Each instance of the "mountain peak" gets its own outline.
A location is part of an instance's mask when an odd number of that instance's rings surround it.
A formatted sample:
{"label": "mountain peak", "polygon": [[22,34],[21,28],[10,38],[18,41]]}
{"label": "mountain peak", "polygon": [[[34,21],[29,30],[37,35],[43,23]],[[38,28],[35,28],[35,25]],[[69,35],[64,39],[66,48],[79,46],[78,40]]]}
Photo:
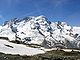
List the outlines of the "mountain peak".
{"label": "mountain peak", "polygon": [[[1,25],[0,28],[0,37],[4,37],[2,38],[6,37],[10,40],[8,41],[16,41],[16,40],[23,43],[28,44],[36,44],[44,46],[48,48],[48,47],[51,48],[60,46],[63,47],[63,45],[66,49],[66,47],[69,48],[73,48],[77,47],[78,48],[80,47],[79,44],[80,46],[79,41],[79,39],[80,35],[79,37],[80,33],[79,35],[78,32],[76,33],[72,26],[69,25],[65,22],[59,22],[61,21],[56,22],[52,22],[48,21],[48,20],[45,16],[42,15],[40,16],[35,17],[33,16],[26,17],[22,19],[19,19],[15,18],[11,20],[4,23],[3,28]],[[80,32],[80,29],[79,30]]]}

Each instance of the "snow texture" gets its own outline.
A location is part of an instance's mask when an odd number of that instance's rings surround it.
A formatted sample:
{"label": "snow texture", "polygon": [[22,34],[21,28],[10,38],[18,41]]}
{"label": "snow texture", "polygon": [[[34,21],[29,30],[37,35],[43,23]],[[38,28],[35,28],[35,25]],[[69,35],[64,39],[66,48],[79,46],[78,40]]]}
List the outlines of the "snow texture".
{"label": "snow texture", "polygon": [[27,47],[26,45],[18,44],[13,43],[6,40],[4,40],[0,39],[0,52],[7,54],[9,54],[18,55],[16,54],[23,55],[32,56],[33,55],[45,53],[44,51],[37,48],[35,48]]}
{"label": "snow texture", "polygon": [[4,38],[7,37],[9,41],[16,41],[16,40],[26,44],[36,44],[44,46],[46,48],[53,48],[57,47],[64,48],[80,48],[80,27],[73,27],[69,25],[65,22],[59,22],[61,21],[56,22],[52,22],[48,21],[46,17],[44,16],[32,17],[30,16],[22,19],[18,19],[16,18],[9,21],[5,22],[3,26],[0,26],[0,38]]}

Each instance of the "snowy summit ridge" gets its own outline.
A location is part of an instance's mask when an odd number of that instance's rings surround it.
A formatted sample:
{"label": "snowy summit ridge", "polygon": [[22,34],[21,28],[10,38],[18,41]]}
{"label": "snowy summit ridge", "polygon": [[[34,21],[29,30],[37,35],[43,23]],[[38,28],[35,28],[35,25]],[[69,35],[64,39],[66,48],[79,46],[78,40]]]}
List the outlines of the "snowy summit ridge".
{"label": "snowy summit ridge", "polygon": [[80,29],[77,30],[77,27],[73,27],[69,25],[65,22],[59,22],[61,21],[56,22],[52,22],[48,21],[46,17],[42,16],[34,17],[29,16],[31,17],[27,17],[22,19],[18,19],[16,18],[12,20],[8,21],[5,22],[3,26],[0,26],[0,38],[6,38],[10,40],[8,41],[17,41],[27,44],[37,44],[45,47],[48,48],[60,47],[65,48],[80,48]]}

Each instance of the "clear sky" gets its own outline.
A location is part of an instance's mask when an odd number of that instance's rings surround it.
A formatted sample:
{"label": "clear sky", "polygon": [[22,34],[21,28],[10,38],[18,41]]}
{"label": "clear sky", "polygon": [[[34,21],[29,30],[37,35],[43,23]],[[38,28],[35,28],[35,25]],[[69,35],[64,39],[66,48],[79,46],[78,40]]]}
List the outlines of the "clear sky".
{"label": "clear sky", "polygon": [[16,17],[20,18],[18,17],[33,16],[37,16],[42,15],[46,16],[49,20],[50,21],[54,21],[52,22],[59,21],[64,21],[70,24],[71,25],[76,25],[80,26],[80,0],[0,0],[0,23],[1,25],[4,21],[12,19]]}

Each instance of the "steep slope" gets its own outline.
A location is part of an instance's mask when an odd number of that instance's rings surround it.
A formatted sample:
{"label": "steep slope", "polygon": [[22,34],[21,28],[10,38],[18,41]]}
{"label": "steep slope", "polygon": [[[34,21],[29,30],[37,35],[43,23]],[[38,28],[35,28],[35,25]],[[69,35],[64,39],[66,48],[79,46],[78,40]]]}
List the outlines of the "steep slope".
{"label": "steep slope", "polygon": [[[28,44],[37,44],[43,46],[47,48],[52,48],[56,47],[65,48],[79,48],[80,46],[80,35],[79,37],[80,32],[78,32],[74,32],[77,31],[77,30],[74,30],[77,29],[70,26],[65,22],[59,22],[61,21],[56,22],[52,22],[48,21],[46,17],[42,16],[34,17],[29,16],[31,17],[27,17],[22,19],[18,19],[16,18],[12,20],[5,22],[3,26],[0,26],[0,38],[4,38],[5,37],[9,39],[9,41],[16,41],[16,40],[23,43]],[[79,31],[80,31],[80,29],[78,29],[78,30]]]}

